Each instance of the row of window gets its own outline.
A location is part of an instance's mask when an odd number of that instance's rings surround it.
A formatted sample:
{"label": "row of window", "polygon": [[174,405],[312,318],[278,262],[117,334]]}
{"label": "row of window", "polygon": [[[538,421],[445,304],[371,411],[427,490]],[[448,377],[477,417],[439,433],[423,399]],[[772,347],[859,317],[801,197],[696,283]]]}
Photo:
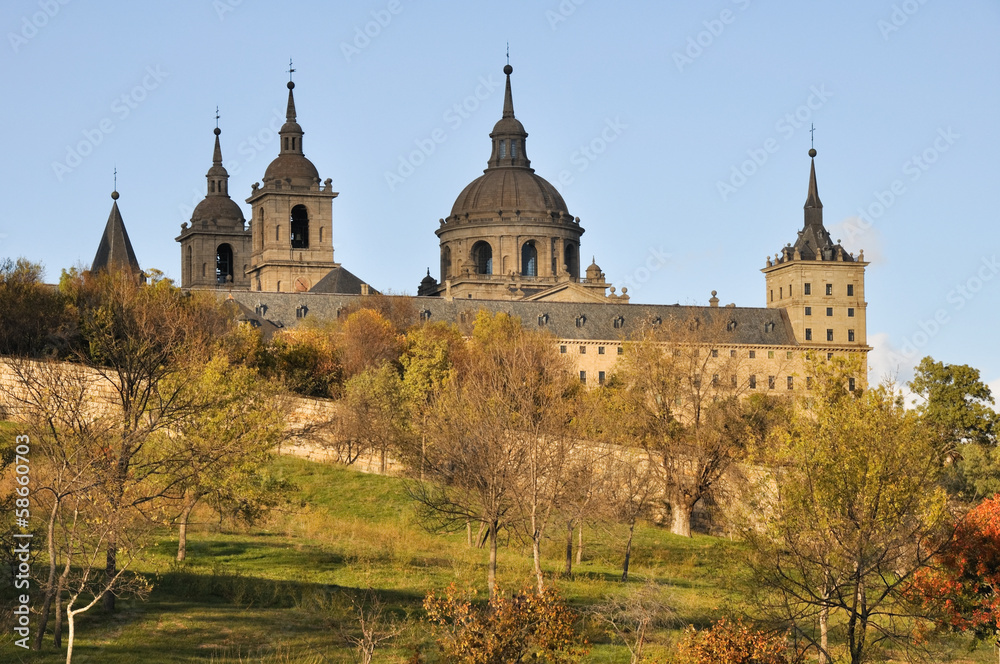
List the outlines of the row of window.
{"label": "row of window", "polygon": [[[493,252],[491,244],[485,241],[478,241],[473,245],[471,253],[477,275],[494,275]],[[534,240],[530,240],[521,246],[521,258],[520,275],[525,276],[538,277],[538,252]],[[578,248],[574,242],[566,242],[564,246],[564,261],[570,274],[575,276],[579,274]],[[442,256],[442,278],[451,273],[450,267],[451,263],[450,248],[446,247]],[[555,272],[556,257],[553,255],[553,272]]]}
{"label": "row of window", "polygon": [[[588,346],[582,344],[578,346],[578,354],[587,354],[587,350]],[[719,358],[719,349],[711,349],[709,355],[713,358]],[[767,359],[775,359],[776,355],[776,351],[772,350],[767,350]],[[597,354],[602,355],[606,354],[606,346],[597,346]],[[756,350],[748,350],[748,359],[757,359]],[[560,354],[568,354],[568,345],[560,345]],[[789,360],[793,359],[793,351],[784,351],[785,359]],[[854,330],[848,330],[848,340],[853,342],[855,338]],[[812,333],[811,329],[806,329],[806,340],[812,340]],[[680,356],[682,353],[682,349],[676,348],[672,350],[674,356]],[[737,357],[737,351],[732,348],[729,352],[729,357],[733,358]],[[623,346],[616,346],[617,355],[623,355]],[[828,341],[833,341],[833,331],[828,329]],[[694,356],[699,358],[701,350],[696,348],[694,351]],[[832,358],[832,353],[828,353],[828,359]],[[421,312],[422,319],[423,321],[423,312]]]}
{"label": "row of window", "polygon": [[[826,283],[825,286],[825,295],[830,296],[834,295],[833,284]],[[811,295],[811,283],[803,283],[803,295]],[[854,296],[854,284],[847,284],[847,296]],[[786,297],[784,288],[779,286],[779,299],[783,299]],[[793,291],[792,286],[790,283],[787,293],[787,297],[792,297]],[[769,295],[772,302],[774,299],[774,292],[772,288]]]}
{"label": "row of window", "polygon": [[[587,345],[579,345],[579,354],[587,354]],[[604,355],[606,346],[597,346],[597,353],[600,355]],[[567,345],[560,345],[560,353],[565,354],[567,353]],[[623,347],[619,346],[617,348],[617,354],[622,356],[623,352]]]}
{"label": "row of window", "polygon": [[[834,329],[826,329],[826,341],[830,342],[834,341]],[[812,328],[805,328],[805,341],[813,341]],[[848,329],[848,342],[855,342],[855,331],[852,329]]]}
{"label": "row of window", "polygon": [[[834,315],[834,307],[826,307],[826,316],[831,317]],[[847,317],[855,317],[855,310],[852,306],[847,309]],[[809,306],[804,307],[804,312],[806,316],[812,316],[812,308],[813,307]]]}
{"label": "row of window", "polygon": [[[772,390],[776,389],[777,381],[778,377],[771,375],[767,377],[768,390]],[[748,385],[749,389],[757,389],[757,375],[751,374],[748,380]],[[794,390],[794,376],[786,376],[785,385],[787,390]],[[598,371],[598,385],[605,385],[606,373],[603,371]],[[848,377],[848,388],[853,392],[856,388],[856,382],[854,377]],[[587,372],[582,369],[579,373],[580,382],[587,385]],[[806,377],[806,388],[811,390],[813,386],[813,381],[812,377]],[[715,374],[712,378],[712,382],[713,386],[717,386],[719,382],[719,375]],[[737,380],[735,376],[731,376],[732,387],[737,387]],[[696,387],[700,387],[698,381],[696,381]]]}
{"label": "row of window", "polygon": [[[606,373],[603,371],[598,371],[598,385],[604,385],[606,377]],[[579,372],[580,382],[583,384],[587,384],[587,372],[582,370]]]}

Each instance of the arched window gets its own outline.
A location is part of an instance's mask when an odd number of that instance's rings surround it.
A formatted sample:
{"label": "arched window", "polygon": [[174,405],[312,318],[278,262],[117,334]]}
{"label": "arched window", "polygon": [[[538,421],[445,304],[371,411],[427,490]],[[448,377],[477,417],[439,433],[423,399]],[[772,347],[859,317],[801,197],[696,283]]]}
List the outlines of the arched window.
{"label": "arched window", "polygon": [[506,141],[502,139],[499,143],[499,158],[506,158]]}
{"label": "arched window", "polygon": [[565,244],[564,255],[564,261],[568,272],[571,277],[575,279],[579,277],[579,258],[577,245],[572,242],[568,242]]}
{"label": "arched window", "polygon": [[529,241],[522,245],[521,256],[521,274],[525,276],[529,276],[533,277],[537,276],[537,251],[533,241]]}
{"label": "arched window", "polygon": [[291,211],[290,225],[291,245],[294,248],[308,248],[309,244],[308,236],[309,234],[309,226],[308,213],[304,205],[295,205]]}
{"label": "arched window", "polygon": [[472,249],[472,255],[476,268],[476,274],[491,275],[493,267],[492,260],[492,249],[489,243],[483,241],[475,243]]}
{"label": "arched window", "polygon": [[216,278],[217,284],[224,285],[233,281],[233,251],[229,244],[224,243],[219,245],[217,249],[216,272]]}
{"label": "arched window", "polygon": [[517,156],[517,143],[513,138],[510,142],[510,146],[511,158],[516,158]]}

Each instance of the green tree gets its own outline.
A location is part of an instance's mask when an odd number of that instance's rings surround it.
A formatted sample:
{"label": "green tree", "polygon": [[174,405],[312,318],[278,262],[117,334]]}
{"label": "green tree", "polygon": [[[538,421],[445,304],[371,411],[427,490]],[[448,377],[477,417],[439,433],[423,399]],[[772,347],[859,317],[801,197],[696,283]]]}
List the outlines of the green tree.
{"label": "green tree", "polygon": [[743,532],[753,552],[749,559],[760,606],[770,617],[789,625],[819,653],[821,663],[833,660],[829,633],[838,615],[850,663],[859,664],[890,643],[905,644],[911,641],[919,615],[913,615],[905,590],[914,573],[925,567],[948,538],[952,521],[943,489],[935,488],[940,470],[937,453],[915,413],[904,409],[901,397],[888,385],[853,395],[843,386],[857,367],[848,360],[838,360],[832,364],[815,365],[816,387],[797,409],[790,429],[776,440],[776,468],[751,501]]}
{"label": "green tree", "polygon": [[0,348],[0,354],[36,357],[43,354],[65,354],[75,331],[75,324],[69,304],[57,289],[43,283],[43,268],[20,257],[15,261],[8,259],[0,260]]}

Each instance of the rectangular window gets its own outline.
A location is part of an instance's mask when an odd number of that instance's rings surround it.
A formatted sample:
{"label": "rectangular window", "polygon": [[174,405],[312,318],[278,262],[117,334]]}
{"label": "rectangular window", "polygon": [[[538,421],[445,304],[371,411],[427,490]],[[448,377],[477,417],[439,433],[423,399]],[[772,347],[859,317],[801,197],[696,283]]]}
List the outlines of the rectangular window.
{"label": "rectangular window", "polygon": [[805,340],[807,341],[811,341],[812,339],[812,332],[811,328],[806,328],[805,331]]}
{"label": "rectangular window", "polygon": [[811,390],[813,386],[813,380],[811,376],[806,378],[806,386],[807,390]]}
{"label": "rectangular window", "polygon": [[580,379],[581,384],[586,384],[587,380],[586,375],[586,371],[581,370],[579,373]]}
{"label": "rectangular window", "polygon": [[604,371],[599,371],[598,378],[599,385],[603,385],[605,382],[606,375]]}
{"label": "rectangular window", "polygon": [[848,317],[854,317],[855,313],[855,309],[853,308],[848,308],[847,313]]}
{"label": "rectangular window", "polygon": [[849,284],[848,286],[847,284],[847,295],[849,296],[853,296],[854,294],[854,286],[853,284]]}
{"label": "rectangular window", "polygon": [[711,352],[711,357],[716,358],[718,357],[718,350],[716,349],[712,349]]}
{"label": "rectangular window", "polygon": [[826,307],[826,314],[828,317],[832,317],[833,315],[833,309],[832,307],[828,307],[827,309]]}
{"label": "rectangular window", "polygon": [[792,359],[792,351],[786,351],[786,359]]}
{"label": "rectangular window", "polygon": [[831,353],[827,353],[827,359],[828,361],[833,359],[834,353],[830,352]]}
{"label": "rectangular window", "polygon": [[730,356],[731,358],[735,358],[736,356],[736,351],[734,350],[730,350]]}
{"label": "rectangular window", "polygon": [[749,388],[752,389],[756,389],[756,376],[754,375],[750,375],[749,378]]}
{"label": "rectangular window", "polygon": [[807,306],[806,308],[805,306],[805,315],[807,316],[811,316],[811,307]]}
{"label": "rectangular window", "polygon": [[774,357],[774,352],[773,350],[769,350],[768,353],[768,359],[773,359]]}
{"label": "rectangular window", "polygon": [[603,346],[599,346],[598,349],[598,354],[600,355],[604,355],[605,353],[605,347]]}
{"label": "rectangular window", "polygon": [[621,346],[617,347],[617,355],[623,355],[623,348],[624,347]]}
{"label": "rectangular window", "polygon": [[805,283],[804,286],[804,291],[803,291],[805,295],[810,295],[811,293],[811,284],[809,283]]}
{"label": "rectangular window", "polygon": [[826,295],[828,296],[832,296],[833,294],[833,288],[832,284],[826,284],[825,288],[826,290]]}
{"label": "rectangular window", "polygon": [[834,339],[833,334],[833,329],[827,329],[826,340],[831,343]]}
{"label": "rectangular window", "polygon": [[849,377],[848,379],[849,385],[849,390],[853,392],[856,388],[856,384],[855,379],[854,377]]}
{"label": "rectangular window", "polygon": [[772,390],[775,389],[775,376],[769,376],[768,379],[768,388]]}
{"label": "rectangular window", "polygon": [[854,342],[855,340],[855,332],[853,329],[849,329],[848,332],[848,341],[850,342]]}
{"label": "rectangular window", "polygon": [[756,356],[755,351],[756,350],[750,350],[749,353],[749,359],[755,359]]}
{"label": "rectangular window", "polygon": [[787,386],[787,390],[792,390],[794,389],[794,385],[793,378],[792,376],[787,376],[786,382]]}
{"label": "rectangular window", "polygon": [[783,299],[784,298],[783,291],[783,287],[779,287],[779,299]]}
{"label": "rectangular window", "polygon": [[770,292],[770,300],[772,301],[774,300],[773,293],[773,289],[771,289]]}
{"label": "rectangular window", "polygon": [[713,387],[717,387],[719,383],[719,375],[717,374],[713,374],[712,379],[712,385]]}
{"label": "rectangular window", "polygon": [[564,345],[560,345],[560,353],[564,354],[567,353],[567,347]]}
{"label": "rectangular window", "polygon": [[582,354],[586,354],[586,346],[582,345],[580,345],[579,348],[579,353]]}

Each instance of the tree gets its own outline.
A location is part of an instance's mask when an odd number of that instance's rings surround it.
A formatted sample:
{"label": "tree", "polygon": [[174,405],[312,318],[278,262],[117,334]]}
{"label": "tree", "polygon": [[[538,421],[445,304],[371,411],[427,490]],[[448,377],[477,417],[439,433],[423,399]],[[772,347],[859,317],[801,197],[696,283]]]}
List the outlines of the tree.
{"label": "tree", "polygon": [[431,591],[424,600],[425,613],[438,638],[438,642],[447,660],[456,664],[512,664],[530,658],[534,661],[557,663],[578,661],[586,651],[582,640],[573,628],[577,615],[565,606],[553,588],[547,588],[540,593],[529,589],[510,595],[500,592],[493,594],[485,607],[476,606],[472,601],[460,597],[453,583],[441,597]]}
{"label": "tree", "polygon": [[520,492],[528,475],[532,449],[556,427],[564,425],[563,410],[555,407],[567,382],[558,353],[550,338],[523,329],[519,320],[502,313],[493,316],[480,312],[466,351],[462,353],[443,389],[434,398],[423,433],[426,437],[425,480],[411,484],[411,495],[423,506],[425,516],[438,527],[455,528],[478,522],[486,529],[489,546],[488,584],[492,595],[496,588],[496,559],[499,530],[516,525]]}
{"label": "tree", "polygon": [[598,493],[606,515],[616,522],[625,525],[627,530],[623,561],[622,582],[628,581],[629,567],[631,558],[634,530],[638,520],[648,512],[655,489],[655,472],[648,460],[636,454],[636,451],[628,448],[619,448],[603,459],[600,483]]}
{"label": "tree", "polygon": [[387,613],[385,605],[370,587],[360,597],[352,596],[350,600],[356,621],[357,630],[343,630],[345,639],[353,646],[353,659],[360,664],[373,664],[375,651],[392,641],[403,631],[405,624]]}
{"label": "tree", "polygon": [[0,354],[37,357],[43,354],[59,354],[67,352],[69,344],[76,330],[66,299],[55,289],[43,283],[43,268],[20,257],[15,261],[8,259],[0,260],[0,322]]}
{"label": "tree", "polygon": [[341,435],[358,443],[356,450],[371,450],[379,453],[381,474],[387,473],[387,456],[390,451],[401,449],[409,435],[408,415],[403,383],[395,366],[386,361],[375,367],[370,367],[351,377],[345,385],[341,414],[343,421]]}
{"label": "tree", "polygon": [[719,348],[717,340],[726,338],[725,328],[718,323],[692,318],[672,320],[644,326],[624,347],[624,355],[609,385],[612,395],[608,402],[610,416],[617,425],[607,428],[613,443],[642,446],[658,471],[664,497],[671,508],[673,534],[691,536],[691,516],[695,506],[716,484],[749,444],[740,397],[747,386],[747,379],[740,370],[740,358]]}
{"label": "tree", "polygon": [[207,363],[185,387],[194,394],[184,397],[207,407],[185,412],[173,427],[170,440],[172,469],[165,476],[182,496],[181,511],[177,521],[179,528],[177,560],[182,562],[186,556],[187,528],[190,515],[199,502],[206,501],[220,513],[233,512],[251,523],[265,510],[276,503],[276,496],[286,485],[271,478],[265,470],[283,434],[285,421],[283,404],[274,385],[260,379],[254,369],[231,365],[219,355]]}
{"label": "tree", "polygon": [[621,641],[628,649],[631,655],[630,664],[638,664],[644,660],[644,650],[653,628],[666,626],[676,620],[676,613],[664,597],[663,588],[654,582],[648,580],[643,586],[625,594],[609,596],[601,603],[594,607],[591,613],[599,624],[603,625],[611,635]]}
{"label": "tree", "polygon": [[361,309],[348,315],[342,327],[341,334],[343,353],[343,365],[346,379],[356,375],[367,369],[375,368],[386,362],[397,364],[403,350],[405,338],[396,331],[392,323],[374,309]]}
{"label": "tree", "polygon": [[958,525],[953,539],[937,558],[934,566],[919,570],[914,576],[911,592],[915,600],[935,618],[936,625],[942,630],[971,633],[977,641],[989,639],[1000,649],[1000,495],[995,495],[972,509]]}
{"label": "tree", "polygon": [[952,519],[943,489],[934,487],[940,471],[936,450],[913,412],[904,410],[901,397],[888,385],[853,395],[844,388],[848,376],[858,368],[852,361],[836,357],[834,363],[813,366],[816,387],[798,408],[789,431],[778,437],[773,479],[762,484],[748,508],[751,515],[742,527],[752,552],[749,560],[762,611],[789,626],[818,652],[821,663],[833,660],[828,638],[830,621],[839,614],[850,663],[858,664],[889,643],[906,644],[911,640],[919,614],[913,614],[905,592],[915,573],[926,565],[949,537]]}

